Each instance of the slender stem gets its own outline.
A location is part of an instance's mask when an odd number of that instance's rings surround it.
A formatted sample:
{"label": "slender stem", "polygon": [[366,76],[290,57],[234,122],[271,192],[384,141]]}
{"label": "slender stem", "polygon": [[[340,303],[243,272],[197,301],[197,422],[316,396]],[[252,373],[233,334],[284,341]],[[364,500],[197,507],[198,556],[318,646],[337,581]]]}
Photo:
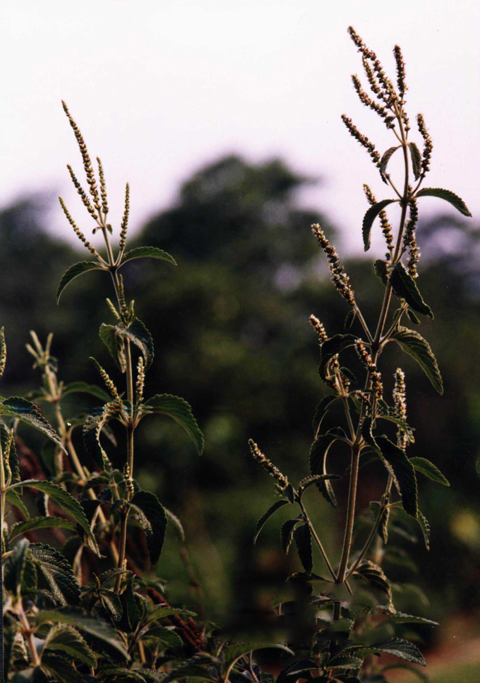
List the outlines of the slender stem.
{"label": "slender stem", "polygon": [[19,616],[22,627],[23,633],[26,637],[33,666],[36,667],[40,666],[41,662],[37,652],[33,637],[34,632],[30,625],[27,617],[24,611],[22,603],[20,598],[18,605],[17,612]]}
{"label": "slender stem", "polygon": [[373,339],[373,338],[368,327],[363,315],[357,305],[355,308],[356,314],[370,343]]}

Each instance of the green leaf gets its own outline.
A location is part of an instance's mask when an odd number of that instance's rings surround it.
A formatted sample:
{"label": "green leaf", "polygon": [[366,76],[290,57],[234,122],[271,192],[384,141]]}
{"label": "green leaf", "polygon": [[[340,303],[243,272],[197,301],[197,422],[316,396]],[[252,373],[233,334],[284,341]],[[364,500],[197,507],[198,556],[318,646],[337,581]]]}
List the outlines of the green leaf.
{"label": "green leaf", "polygon": [[463,215],[469,217],[473,216],[462,199],[451,191],[440,188],[423,188],[417,193],[416,197],[427,196],[433,196],[447,201]]}
{"label": "green leaf", "polygon": [[414,468],[411,462],[405,454],[403,450],[399,448],[385,436],[377,436],[376,441],[382,455],[382,460],[393,479],[398,492],[402,499],[402,503],[405,511],[413,517],[417,517],[418,507],[418,490],[416,477]]}
{"label": "green leaf", "polygon": [[47,516],[49,517],[36,517],[26,521],[17,523],[10,529],[9,536],[9,541],[12,541],[15,537],[33,530],[47,528],[57,527],[66,528],[72,531],[75,531],[75,524],[62,518]]}
{"label": "green leaf", "polygon": [[328,364],[334,356],[349,347],[353,346],[358,338],[350,334],[337,334],[332,337],[323,343],[321,347],[321,354],[319,370],[320,376],[325,379],[328,369]]}
{"label": "green leaf", "polygon": [[[54,680],[58,683],[94,683],[95,679],[90,676],[80,672],[66,659],[62,656],[60,656],[53,652],[46,652],[42,660],[42,667],[49,675],[49,680]],[[34,677],[33,682],[36,683],[36,677]],[[45,680],[42,676],[41,681]],[[38,671],[36,668],[34,671]]]}
{"label": "green leaf", "polygon": [[200,455],[203,451],[204,443],[203,435],[192,412],[190,405],[182,398],[167,394],[157,394],[151,398],[142,405],[142,411],[146,414],[162,414],[170,417],[184,428],[196,446]]}
{"label": "green leaf", "polygon": [[399,327],[397,331],[392,334],[391,339],[399,344],[403,350],[414,358],[422,368],[438,393],[443,395],[443,384],[441,374],[435,357],[428,342],[417,332],[408,328],[403,327]]}
{"label": "green leaf", "polygon": [[407,311],[407,315],[411,322],[416,325],[420,325],[421,321],[417,316],[414,311],[410,308],[408,308]]}
{"label": "green leaf", "polygon": [[368,251],[370,247],[370,237],[372,226],[376,218],[387,206],[397,201],[393,199],[387,199],[379,202],[370,207],[364,216],[362,229],[364,246],[364,250]]}
{"label": "green leaf", "polygon": [[432,310],[424,301],[413,278],[409,275],[401,261],[399,261],[392,270],[390,277],[390,282],[393,290],[397,297],[405,300],[412,309],[417,312],[427,316],[433,320],[434,316]]}
{"label": "green leaf", "polygon": [[347,331],[352,328],[352,327],[357,316],[357,310],[353,307],[348,313],[345,318],[344,323],[344,330]]}
{"label": "green leaf", "polygon": [[300,559],[305,571],[309,574],[311,573],[313,566],[311,535],[309,523],[306,522],[294,530],[294,537]]}
{"label": "green leaf", "polygon": [[334,396],[330,395],[322,399],[315,409],[312,425],[315,436],[317,436],[324,418],[326,415],[331,405],[334,401],[338,400],[338,396]]}
{"label": "green leaf", "polygon": [[396,611],[392,613],[389,612],[385,614],[390,619],[397,623],[415,623],[427,625],[432,626],[439,626],[438,622],[424,618],[419,616],[411,615]]}
{"label": "green leaf", "polygon": [[70,565],[61,553],[49,545],[40,543],[34,543],[30,545],[30,557],[38,571],[47,583],[55,599],[63,606],[70,604],[77,605],[80,600],[80,587]]}
{"label": "green leaf", "polygon": [[426,663],[419,649],[412,643],[403,639],[397,638],[391,638],[389,640],[370,647],[363,647],[355,648],[355,654],[358,655],[364,656],[368,654],[383,653],[387,653],[402,659],[424,666],[426,666]]}
{"label": "green leaf", "polygon": [[145,246],[136,248],[125,253],[122,258],[119,267],[123,266],[128,261],[139,258],[152,258],[166,261],[173,265],[177,265],[175,259],[168,253],[158,248],[154,247]]}
{"label": "green leaf", "polygon": [[44,653],[51,651],[58,651],[66,653],[71,658],[80,661],[92,667],[96,667],[96,657],[94,653],[88,645],[82,635],[74,628],[68,625],[55,625],[49,632],[45,640],[42,652],[42,658]]}
{"label": "green leaf", "polygon": [[100,270],[102,269],[97,261],[83,261],[75,264],[68,268],[66,272],[63,275],[59,284],[56,295],[58,304],[64,289],[72,280],[84,273],[94,270]]}
{"label": "green leaf", "polygon": [[161,642],[167,649],[175,649],[183,646],[183,641],[177,633],[169,628],[164,627],[158,624],[151,624],[149,627],[144,637],[154,638],[156,642]]}
{"label": "green leaf", "polygon": [[264,649],[279,649],[291,655],[295,654],[290,648],[282,644],[263,642],[247,642],[243,643],[236,643],[228,646],[223,650],[222,655],[223,663],[227,668],[244,656],[253,652]]}
{"label": "green leaf", "polygon": [[14,548],[11,555],[5,560],[4,575],[4,583],[5,589],[17,597],[21,596],[21,591],[23,579],[27,562],[28,549],[30,544],[27,539],[21,539]]}
{"label": "green leaf", "polygon": [[36,406],[32,403],[21,397],[11,397],[0,403],[0,414],[11,416],[24,422],[29,424],[43,433],[53,441],[65,452],[66,452],[60,437],[50,424],[41,414]]}
{"label": "green leaf", "polygon": [[82,381],[77,381],[68,384],[63,388],[62,392],[62,396],[74,393],[84,393],[89,394],[98,398],[106,403],[111,400],[109,394],[99,387]]}
{"label": "green leaf", "polygon": [[196,616],[196,613],[185,609],[168,607],[163,605],[157,605],[148,616],[148,622],[150,623],[154,621],[176,615],[183,618],[194,617]]}
{"label": "green leaf", "polygon": [[293,520],[288,520],[282,525],[281,532],[281,539],[283,551],[287,554],[293,539],[294,530],[299,521],[297,518]]}
{"label": "green leaf", "polygon": [[[354,657],[340,654],[330,660],[328,666],[324,667],[328,670],[340,668],[347,669],[358,669],[362,666],[363,658]],[[336,680],[344,680],[342,679],[333,679]]]}
{"label": "green leaf", "polygon": [[[101,470],[108,470],[111,466],[107,455],[101,444],[100,439],[102,431],[108,436],[107,425],[110,420],[118,416],[120,410],[118,405],[112,402],[107,404],[88,417],[84,423],[82,433],[85,449]],[[114,437],[113,442],[115,443]]]}
{"label": "green leaf", "polygon": [[120,325],[116,326],[117,332],[120,336],[124,337],[137,346],[142,354],[144,359],[146,370],[151,364],[154,357],[154,343],[151,334],[142,321],[135,317],[132,322],[126,328]]}
{"label": "green leaf", "polygon": [[412,167],[415,179],[417,180],[420,176],[422,171],[422,166],[421,161],[422,161],[420,152],[417,146],[413,141],[407,144],[409,146],[412,163]]}
{"label": "green leaf", "polygon": [[100,594],[100,599],[102,604],[107,611],[109,611],[115,621],[118,621],[122,618],[123,612],[122,602],[119,595],[118,595],[112,590],[107,589],[103,589]]}
{"label": "green leaf", "polygon": [[374,263],[374,269],[375,273],[386,287],[388,283],[388,262],[381,259],[377,259]]}
{"label": "green leaf", "polygon": [[150,560],[153,566],[157,563],[160,556],[164,541],[167,523],[167,518],[164,510],[157,497],[152,493],[145,491],[140,491],[135,494],[130,504],[135,510],[139,516],[140,523],[145,533],[150,556]]}
{"label": "green leaf", "polygon": [[373,562],[367,560],[363,560],[356,569],[354,573],[380,589],[387,594],[390,604],[392,601],[392,595],[390,582],[381,568]]}
{"label": "green leaf", "polygon": [[410,459],[410,461],[416,470],[420,472],[430,479],[438,483],[448,487],[450,486],[450,483],[434,463],[425,458],[419,457],[414,457]]}
{"label": "green leaf", "polygon": [[182,524],[179,518],[170,510],[164,506],[163,507],[168,520],[172,523],[176,530],[178,537],[183,544],[185,541],[185,532]]}
{"label": "green leaf", "polygon": [[10,452],[8,466],[10,470],[13,484],[20,481],[20,474],[18,456],[17,456],[15,440],[13,432],[4,424],[0,421],[0,440],[2,452],[5,454],[10,444]]}
{"label": "green leaf", "polygon": [[123,339],[118,333],[118,327],[113,325],[102,323],[99,330],[99,334],[100,338],[107,348],[118,367],[122,373],[126,373],[126,359]]}
{"label": "green leaf", "polygon": [[100,555],[99,549],[82,506],[64,489],[58,485],[48,481],[26,480],[10,486],[9,490],[25,486],[41,491],[49,496],[57,502],[64,511],[71,515],[84,531],[89,540],[89,544],[96,554]]}
{"label": "green leaf", "polygon": [[16,491],[9,489],[6,494],[6,498],[9,503],[19,509],[27,520],[31,517],[28,510]]}
{"label": "green leaf", "polygon": [[124,658],[130,659],[124,645],[118,638],[116,630],[105,621],[97,616],[92,616],[79,609],[66,607],[53,610],[44,610],[38,613],[36,617],[37,626],[48,622],[68,624],[82,631],[99,639],[118,651]]}
{"label": "green leaf", "polygon": [[275,502],[260,518],[257,523],[255,530],[253,543],[255,544],[258,538],[260,533],[264,526],[267,520],[278,510],[289,503],[286,499],[280,499]]}
{"label": "green leaf", "polygon": [[387,166],[390,159],[393,155],[401,146],[396,146],[388,149],[383,155],[380,161],[380,166],[379,168],[382,179],[388,185],[388,181],[386,171]]}
{"label": "green leaf", "polygon": [[[326,469],[326,464],[329,450],[332,445],[341,438],[338,431],[334,430],[329,430],[328,432],[318,437],[312,444],[309,455],[310,471],[312,475],[323,475],[327,474]],[[317,488],[324,497],[332,506],[336,507],[336,499],[330,479],[325,480],[316,482]]]}
{"label": "green leaf", "polygon": [[208,682],[217,680],[216,676],[212,671],[212,660],[210,656],[206,655],[196,655],[190,659],[183,661],[181,664],[175,667],[162,678],[162,683],[169,683],[173,681],[187,680],[191,678],[197,679],[199,683]]}
{"label": "green leaf", "polygon": [[417,520],[422,532],[424,539],[425,545],[427,550],[430,550],[430,525],[427,519],[419,509]]}

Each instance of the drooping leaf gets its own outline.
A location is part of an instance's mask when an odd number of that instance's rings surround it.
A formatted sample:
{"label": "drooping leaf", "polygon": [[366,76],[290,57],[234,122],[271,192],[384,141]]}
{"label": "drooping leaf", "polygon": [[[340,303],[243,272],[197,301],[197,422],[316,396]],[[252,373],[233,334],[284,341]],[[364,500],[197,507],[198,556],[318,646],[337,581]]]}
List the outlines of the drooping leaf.
{"label": "drooping leaf", "polygon": [[374,263],[374,269],[375,273],[386,287],[388,280],[388,262],[381,259],[377,259]]}
{"label": "drooping leaf", "polygon": [[126,358],[124,346],[124,340],[118,332],[118,326],[102,323],[99,330],[99,334],[100,338],[107,348],[119,369],[122,373],[126,373]]}
{"label": "drooping leaf", "polygon": [[90,547],[99,555],[100,553],[96,540],[93,534],[82,506],[64,489],[50,481],[26,480],[10,486],[10,490],[22,487],[30,487],[45,493],[55,500],[57,504],[75,520],[83,530],[88,538]]}
{"label": "drooping leaf", "polygon": [[172,524],[176,530],[178,536],[181,542],[185,542],[185,532],[182,524],[179,518],[170,510],[164,506],[163,507],[167,518]]}
{"label": "drooping leaf", "polygon": [[415,325],[420,325],[421,321],[415,313],[411,308],[407,308],[407,315],[411,322]]}
{"label": "drooping leaf", "polygon": [[44,642],[42,653],[42,657],[46,652],[59,651],[66,654],[73,659],[84,663],[92,667],[96,667],[96,657],[94,653],[88,645],[83,637],[74,627],[62,624],[54,626],[49,632]]}
{"label": "drooping leaf", "polygon": [[255,544],[260,533],[264,526],[267,521],[274,513],[285,505],[289,504],[287,500],[281,499],[275,502],[259,519],[256,525],[254,536],[254,542]]}
{"label": "drooping leaf", "polygon": [[192,611],[180,608],[175,608],[164,605],[156,605],[152,611],[148,616],[147,620],[149,623],[165,618],[175,615],[183,618],[194,617],[197,615]]}
{"label": "drooping leaf", "polygon": [[362,228],[364,246],[364,250],[368,251],[370,247],[370,238],[372,226],[377,216],[389,205],[397,201],[393,199],[386,199],[375,204],[368,209],[364,217]]}
{"label": "drooping leaf", "polygon": [[448,487],[451,486],[449,482],[436,465],[429,460],[425,458],[419,457],[414,457],[410,460],[416,471],[417,470],[433,481]]}
{"label": "drooping leaf", "polygon": [[287,554],[293,539],[294,529],[299,522],[298,518],[293,520],[288,520],[282,525],[281,532],[281,539],[283,551]]}
{"label": "drooping leaf", "polygon": [[382,653],[387,653],[408,661],[425,666],[427,665],[419,649],[412,643],[403,639],[397,638],[391,638],[391,639],[369,647],[361,647],[355,648],[355,654],[362,656],[366,656],[367,654]]}
{"label": "drooping leaf", "polygon": [[412,162],[412,167],[415,179],[417,180],[420,176],[422,171],[422,166],[421,161],[422,161],[420,152],[417,145],[413,141],[408,144],[410,150],[410,154]]}
{"label": "drooping leaf", "polygon": [[73,605],[77,605],[80,600],[80,587],[71,567],[69,563],[61,553],[49,545],[41,543],[32,543],[30,546],[30,557],[37,569],[48,585],[50,590],[57,601],[64,606],[68,604]]}
{"label": "drooping leaf", "polygon": [[[326,463],[329,450],[332,445],[341,438],[340,433],[336,430],[329,430],[328,432],[318,437],[312,444],[309,456],[310,471],[312,475],[321,475],[328,474],[326,471]],[[324,497],[331,505],[336,506],[336,499],[330,479],[315,482],[317,487]]]}
{"label": "drooping leaf", "polygon": [[336,334],[322,344],[319,371],[320,376],[325,379],[327,372],[328,364],[334,356],[349,347],[353,346],[358,338],[350,334]]}
{"label": "drooping leaf", "polygon": [[117,334],[127,339],[138,347],[143,356],[146,370],[151,364],[154,357],[154,343],[151,334],[142,321],[135,317],[132,322],[126,327],[120,325],[116,326]]}
{"label": "drooping leaf", "polygon": [[414,467],[402,449],[399,448],[385,436],[377,436],[376,441],[382,455],[382,460],[393,479],[398,492],[402,499],[402,503],[405,511],[413,517],[417,517],[418,505],[418,490],[416,477]]}
{"label": "drooping leaf", "polygon": [[2,453],[5,454],[9,448],[10,450],[8,464],[11,474],[11,479],[12,483],[20,482],[20,476],[19,463],[16,448],[14,435],[7,427],[7,426],[0,421],[0,438]]}
{"label": "drooping leaf", "polygon": [[338,400],[338,396],[334,396],[330,395],[322,399],[316,407],[312,423],[314,435],[317,436],[324,418],[326,415],[332,403]]}
{"label": "drooping leaf", "polygon": [[397,331],[391,335],[391,339],[399,344],[403,350],[414,358],[422,368],[439,394],[443,394],[443,383],[438,364],[429,344],[417,331],[403,327],[399,327]]}
{"label": "drooping leaf", "polygon": [[392,600],[392,595],[390,582],[381,568],[373,562],[367,560],[363,560],[356,569],[354,573],[380,589],[387,594],[390,603]]}
{"label": "drooping leaf", "polygon": [[387,185],[388,183],[387,175],[386,171],[388,163],[393,154],[401,147],[399,146],[388,148],[381,158],[380,163],[380,168],[379,168],[382,179]]}
{"label": "drooping leaf", "polygon": [[151,624],[147,630],[146,637],[151,637],[155,639],[156,643],[159,642],[169,649],[175,649],[183,646],[183,642],[179,635],[174,631],[158,624]]}
{"label": "drooping leaf", "polygon": [[311,573],[313,566],[312,550],[311,533],[309,524],[306,522],[294,530],[294,537],[300,559],[303,566],[308,575]]}
{"label": "drooping leaf", "polygon": [[63,275],[59,284],[56,295],[58,304],[64,289],[72,280],[84,273],[94,270],[101,270],[100,264],[96,261],[83,261],[75,264],[68,268],[66,272]]}
{"label": "drooping leaf", "polygon": [[36,406],[32,403],[21,397],[11,397],[0,403],[0,414],[11,416],[24,422],[32,426],[40,431],[53,441],[65,452],[66,452],[60,437],[50,424],[41,414]]}
{"label": "drooping leaf", "polygon": [[167,523],[167,517],[162,506],[155,495],[146,491],[139,491],[134,496],[130,504],[138,514],[140,523],[144,531],[146,538],[152,565],[156,564],[160,556],[164,541]]}
{"label": "drooping leaf", "polygon": [[[79,672],[65,657],[49,651],[45,653],[42,659],[42,669],[49,674],[48,679],[56,681],[58,683],[94,683],[95,679],[89,675]],[[34,676],[33,683],[36,683],[36,679]]]}
{"label": "drooping leaf", "polygon": [[158,248],[154,247],[145,246],[136,248],[125,253],[123,256],[119,267],[123,266],[127,262],[139,258],[152,258],[166,261],[173,265],[177,265],[176,261],[170,254]]}
{"label": "drooping leaf", "polygon": [[397,623],[415,623],[427,625],[432,626],[439,626],[438,622],[414,615],[411,615],[396,611],[392,612],[385,612],[389,619],[390,619]]}
{"label": "drooping leaf", "polygon": [[182,398],[166,394],[157,394],[145,402],[142,406],[142,412],[145,414],[162,414],[170,417],[184,428],[196,446],[200,455],[203,451],[204,441],[202,433],[192,412],[190,405]]}
{"label": "drooping leaf", "polygon": [[426,316],[432,319],[434,318],[433,312],[423,299],[413,278],[409,274],[400,260],[394,267],[390,276],[390,282],[393,290],[397,297],[406,301],[413,310]]}
{"label": "drooping leaf", "polygon": [[469,217],[472,215],[465,203],[461,198],[451,191],[440,188],[423,188],[417,193],[416,197],[427,196],[433,196],[447,201],[463,215]]}
{"label": "drooping leaf", "polygon": [[228,646],[223,650],[222,655],[224,665],[228,667],[233,663],[237,661],[242,657],[248,654],[259,650],[268,649],[279,649],[293,656],[293,652],[287,645],[265,642],[246,642],[244,643],[235,643]]}
{"label": "drooping leaf", "polygon": [[118,629],[126,633],[132,633],[138,625],[141,616],[138,601],[138,596],[133,589],[133,576],[127,582],[127,584],[120,597],[122,608],[122,614],[118,624]]}
{"label": "drooping leaf", "polygon": [[357,316],[357,310],[353,307],[348,313],[345,318],[344,323],[344,330],[347,331],[351,329]]}
{"label": "drooping leaf", "polygon": [[107,433],[106,429],[108,422],[119,414],[119,409],[118,405],[112,402],[107,404],[101,409],[97,410],[85,420],[82,432],[84,446],[87,452],[101,470],[108,470],[110,466],[110,462],[106,453],[101,444],[100,437],[102,433]]}
{"label": "drooping leaf", "polygon": [[15,596],[20,596],[27,560],[28,550],[30,545],[28,539],[21,539],[15,546],[11,555],[5,560],[4,575],[4,588]]}
{"label": "drooping leaf", "polygon": [[19,509],[27,520],[31,517],[27,508],[18,494],[17,491],[9,489],[6,494],[6,498],[9,503]]}
{"label": "drooping leaf", "polygon": [[49,517],[36,517],[24,522],[20,522],[12,526],[9,533],[9,541],[11,541],[18,536],[25,533],[38,529],[57,527],[65,528],[74,531],[75,529],[75,524],[62,518],[47,516]]}
{"label": "drooping leaf", "polygon": [[97,638],[116,650],[125,658],[130,659],[124,645],[118,638],[117,633],[113,627],[97,616],[92,616],[77,608],[64,607],[54,610],[44,610],[38,613],[36,617],[36,621],[38,625],[49,622],[56,624],[67,624],[73,626],[81,631],[89,634]]}
{"label": "drooping leaf", "polygon": [[122,602],[119,595],[112,590],[107,589],[103,589],[100,595],[100,599],[103,606],[111,615],[115,621],[119,621],[122,617],[123,613],[123,609]]}
{"label": "drooping leaf", "polygon": [[417,520],[422,532],[424,539],[425,545],[427,550],[430,550],[430,525],[427,519],[419,509],[418,513]]}
{"label": "drooping leaf", "polygon": [[109,402],[111,400],[109,394],[100,387],[81,381],[76,381],[68,384],[63,388],[62,393],[63,396],[74,393],[82,393],[89,394],[98,398],[105,403]]}

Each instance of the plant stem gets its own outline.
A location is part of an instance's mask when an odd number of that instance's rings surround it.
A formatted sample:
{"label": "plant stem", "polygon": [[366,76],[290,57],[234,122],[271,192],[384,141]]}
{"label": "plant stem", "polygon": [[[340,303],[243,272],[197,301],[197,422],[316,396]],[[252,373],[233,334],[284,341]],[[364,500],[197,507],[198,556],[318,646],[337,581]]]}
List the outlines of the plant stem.
{"label": "plant stem", "polygon": [[20,598],[18,605],[17,611],[22,626],[23,634],[27,639],[30,654],[32,661],[33,666],[36,667],[40,666],[41,662],[39,657],[37,651],[33,638],[33,631],[30,625],[27,617],[24,611],[21,599]]}

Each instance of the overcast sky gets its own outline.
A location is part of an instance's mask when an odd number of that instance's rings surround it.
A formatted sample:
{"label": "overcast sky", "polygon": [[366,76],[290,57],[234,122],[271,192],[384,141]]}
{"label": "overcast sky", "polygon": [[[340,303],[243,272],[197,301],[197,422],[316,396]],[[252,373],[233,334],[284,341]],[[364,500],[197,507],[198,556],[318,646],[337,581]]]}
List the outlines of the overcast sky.
{"label": "overcast sky", "polygon": [[[326,182],[306,192],[301,201],[328,214],[344,229],[349,247],[361,247],[360,225],[365,206],[361,183],[370,182],[379,199],[390,196],[363,149],[347,133],[339,116],[346,112],[383,151],[393,143],[375,115],[361,106],[351,87],[350,74],[362,71],[359,57],[345,30],[351,23],[394,75],[392,48],[397,41],[402,47],[407,65],[408,101],[413,119],[418,110],[423,112],[435,143],[432,171],[427,185],[452,189],[462,195],[477,220],[480,212],[479,39],[480,3],[476,0],[403,0],[399,4],[380,0],[92,0],[3,0],[0,10],[2,22],[1,203],[2,207],[25,192],[45,190],[64,195],[80,225],[90,226],[69,187],[66,162],[80,172],[80,161],[71,130],[61,110],[60,99],[65,98],[87,141],[92,156],[100,155],[105,166],[113,221],[121,217],[124,182],[130,181],[132,192],[132,226],[139,226],[151,214],[173,202],[180,182],[204,164],[230,152],[240,153],[255,162],[279,155],[301,173],[324,178]],[[57,233],[69,233],[59,208],[51,213],[51,228]],[[439,200],[423,200],[426,212],[439,207]]]}

